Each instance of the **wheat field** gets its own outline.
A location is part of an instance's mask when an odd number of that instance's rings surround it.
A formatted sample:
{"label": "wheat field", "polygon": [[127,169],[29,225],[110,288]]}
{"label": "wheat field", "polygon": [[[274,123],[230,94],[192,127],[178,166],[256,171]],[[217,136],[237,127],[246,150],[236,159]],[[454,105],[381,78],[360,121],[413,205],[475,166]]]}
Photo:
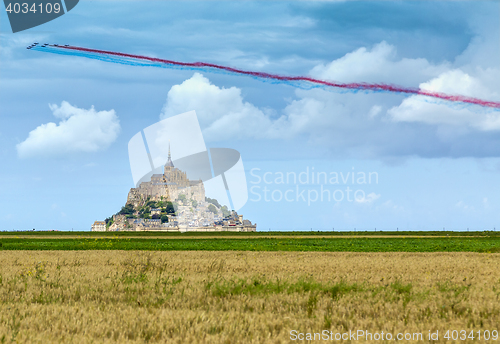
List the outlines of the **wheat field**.
{"label": "wheat field", "polygon": [[[362,330],[374,333],[423,333],[423,339],[415,338],[407,342],[427,342],[428,333],[439,331],[439,342],[444,342],[443,334],[448,330],[500,331],[500,254],[460,253],[332,253],[310,252],[230,252],[183,251],[174,252],[101,251],[0,251],[0,343],[278,343],[301,342],[292,340],[291,333],[321,333],[325,330],[337,333]],[[359,340],[359,342],[393,342],[380,340]],[[468,338],[460,343],[479,341]]]}

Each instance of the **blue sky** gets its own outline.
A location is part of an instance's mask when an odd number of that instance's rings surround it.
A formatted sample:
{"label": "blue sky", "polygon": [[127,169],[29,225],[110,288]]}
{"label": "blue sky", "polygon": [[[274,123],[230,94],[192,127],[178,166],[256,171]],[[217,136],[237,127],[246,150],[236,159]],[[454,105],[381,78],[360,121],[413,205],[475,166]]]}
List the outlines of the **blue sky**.
{"label": "blue sky", "polygon": [[[290,75],[305,75],[343,82],[382,82],[500,101],[500,2],[435,1],[229,2],[143,2],[81,1],[70,13],[38,27],[12,35],[5,11],[0,16],[0,191],[0,226],[2,230],[37,228],[41,229],[88,230],[93,221],[104,219],[119,210],[133,184],[128,160],[127,143],[135,133],[165,117],[196,109],[208,147],[235,148],[241,152],[250,188],[256,187],[241,212],[262,230],[275,229],[443,229],[479,229],[500,227],[500,112],[480,108],[388,93],[344,93],[333,90],[298,90],[290,86],[262,82],[251,78],[189,71],[126,66],[26,50],[25,46],[35,41],[75,45],[190,62],[203,61],[251,70]],[[321,190],[321,184],[298,185],[256,182],[255,174],[286,172],[298,174],[311,169],[328,173],[377,172],[379,183],[366,185],[322,185],[332,191],[349,187],[362,190],[365,197],[362,201],[266,201],[254,195],[267,187],[277,195],[290,189]],[[24,144],[32,131],[48,123],[67,128],[68,138],[45,137],[46,147]],[[97,127],[70,124],[95,115]]]}

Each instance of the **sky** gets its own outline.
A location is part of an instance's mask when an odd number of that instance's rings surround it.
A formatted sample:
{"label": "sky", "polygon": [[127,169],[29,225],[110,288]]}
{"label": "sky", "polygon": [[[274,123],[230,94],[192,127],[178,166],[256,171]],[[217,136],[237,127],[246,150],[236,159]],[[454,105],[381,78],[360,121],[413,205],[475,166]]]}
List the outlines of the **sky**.
{"label": "sky", "polygon": [[500,102],[500,1],[317,1],[263,2],[81,1],[72,11],[50,22],[13,35],[5,11],[0,18],[0,230],[27,229],[89,230],[92,223],[116,213],[125,204],[128,191],[134,186],[127,151],[128,142],[137,132],[165,118],[195,109],[207,147],[236,148],[241,154],[247,178],[249,199],[240,212],[261,230],[479,230],[500,228],[500,111],[420,96],[378,92],[349,92],[333,89],[298,89],[293,86],[261,81],[253,78],[220,73],[127,66],[72,56],[57,55],[24,49],[32,42],[66,44],[188,62],[202,61],[260,72],[306,76],[345,83],[352,82],[386,83]]}

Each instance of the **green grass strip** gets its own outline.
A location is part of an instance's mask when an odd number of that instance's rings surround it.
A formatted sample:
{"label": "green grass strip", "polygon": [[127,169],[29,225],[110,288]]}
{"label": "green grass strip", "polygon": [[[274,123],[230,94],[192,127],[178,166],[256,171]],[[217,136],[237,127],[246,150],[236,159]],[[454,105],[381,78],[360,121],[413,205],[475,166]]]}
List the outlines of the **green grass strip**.
{"label": "green grass strip", "polygon": [[354,238],[253,238],[183,239],[156,239],[88,238],[68,239],[4,238],[0,239],[0,250],[114,250],[183,251],[195,250],[210,251],[306,251],[333,252],[492,252],[500,252],[500,237],[455,238],[451,237],[443,238]]}

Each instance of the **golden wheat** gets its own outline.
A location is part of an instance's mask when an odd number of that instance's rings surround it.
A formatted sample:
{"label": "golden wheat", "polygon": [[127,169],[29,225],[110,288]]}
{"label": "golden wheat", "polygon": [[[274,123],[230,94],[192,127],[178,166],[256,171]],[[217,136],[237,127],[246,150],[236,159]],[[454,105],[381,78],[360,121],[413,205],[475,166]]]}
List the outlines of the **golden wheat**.
{"label": "golden wheat", "polygon": [[[0,251],[0,342],[5,343],[257,343],[287,343],[291,341],[290,331],[318,333],[324,330],[342,333],[347,331],[366,330],[373,332],[408,333],[421,332],[426,343],[428,332],[439,331],[441,341],[446,330],[500,330],[500,254],[454,253],[368,253],[224,252],[27,251]],[[461,343],[478,341],[467,339]]]}

